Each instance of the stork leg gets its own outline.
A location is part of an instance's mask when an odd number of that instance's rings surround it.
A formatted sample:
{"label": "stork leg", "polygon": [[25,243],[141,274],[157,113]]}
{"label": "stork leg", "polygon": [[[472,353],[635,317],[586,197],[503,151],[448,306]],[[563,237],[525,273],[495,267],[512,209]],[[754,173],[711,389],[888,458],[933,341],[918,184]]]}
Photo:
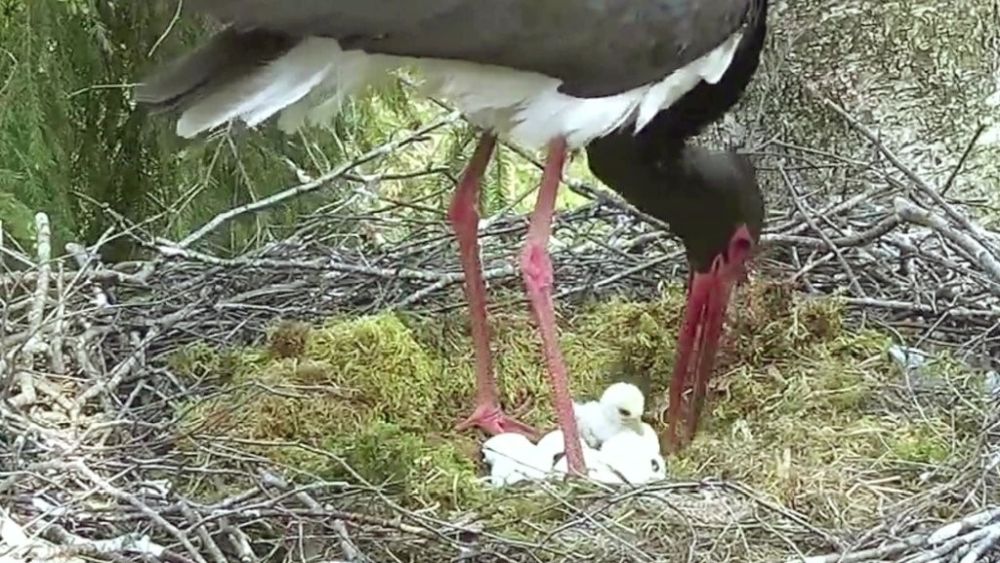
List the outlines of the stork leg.
{"label": "stork leg", "polygon": [[563,432],[569,472],[573,474],[583,474],[585,467],[571,396],[569,390],[567,373],[558,343],[552,294],[553,276],[551,262],[547,249],[555,203],[568,146],[563,138],[551,142],[535,208],[530,221],[526,244],[522,252],[520,261],[523,277],[542,341],[543,351],[548,370],[554,405],[559,425]]}
{"label": "stork leg", "polygon": [[494,376],[490,346],[490,336],[487,318],[486,291],[479,255],[478,234],[479,215],[476,208],[482,178],[495,146],[495,136],[488,133],[482,136],[472,157],[464,172],[450,206],[448,217],[458,240],[461,264],[465,277],[464,289],[470,310],[472,338],[474,345],[476,380],[476,406],[472,414],[455,428],[460,431],[476,426],[492,434],[507,432],[518,432],[533,438],[536,434],[535,430],[505,414],[500,406],[498,387]]}

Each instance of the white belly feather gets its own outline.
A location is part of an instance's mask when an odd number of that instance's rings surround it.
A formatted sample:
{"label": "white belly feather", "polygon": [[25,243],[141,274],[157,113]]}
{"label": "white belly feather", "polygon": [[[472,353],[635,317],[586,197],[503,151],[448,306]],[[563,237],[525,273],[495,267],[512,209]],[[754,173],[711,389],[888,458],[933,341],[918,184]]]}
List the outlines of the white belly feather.
{"label": "white belly feather", "polygon": [[565,137],[570,148],[578,148],[601,136],[628,125],[639,131],[661,110],[668,107],[703,80],[709,83],[718,82],[732,61],[741,33],[736,33],[714,50],[656,83],[648,84],[616,95],[597,98],[578,98],[558,92],[559,80],[536,73],[458,61],[367,54],[359,51],[343,51],[336,40],[316,37],[308,38],[283,56],[249,76],[201,100],[184,112],[177,124],[177,134],[188,138],[236,119],[253,128],[280,111],[279,128],[291,133],[306,123],[317,125],[329,122],[346,99],[389,78],[392,70],[402,67],[414,67],[425,80],[422,86],[424,93],[447,100],[474,123],[528,149],[540,149],[555,137]]}

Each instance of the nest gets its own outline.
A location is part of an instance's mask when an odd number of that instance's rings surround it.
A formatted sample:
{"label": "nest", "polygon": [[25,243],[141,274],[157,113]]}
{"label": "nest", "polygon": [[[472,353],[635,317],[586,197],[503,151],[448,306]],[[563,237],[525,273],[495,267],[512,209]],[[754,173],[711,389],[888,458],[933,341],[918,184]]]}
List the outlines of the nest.
{"label": "nest", "polygon": [[[465,311],[456,249],[441,209],[368,198],[373,187],[388,179],[432,172],[371,171],[386,157],[453,126],[459,118],[452,112],[321,176],[296,168],[303,183],[266,199],[225,212],[180,241],[163,240],[118,217],[121,228],[91,246],[68,245],[65,257],[52,253],[47,216],[38,214],[35,252],[0,248],[16,269],[4,274],[0,414],[8,431],[0,435],[0,561],[258,561],[619,560],[874,562],[984,561],[1000,536],[996,402],[981,388],[995,385],[1000,328],[1000,234],[978,226],[966,207],[953,203],[915,174],[845,111],[823,102],[875,146],[878,165],[778,144],[760,147],[759,167],[767,178],[771,213],[748,297],[768,304],[737,314],[730,367],[742,364],[753,386],[736,393],[784,410],[782,424],[795,417],[773,381],[750,377],[782,358],[819,349],[791,334],[828,335],[862,372],[875,360],[886,373],[891,360],[874,358],[858,334],[878,333],[885,342],[917,346],[939,359],[944,378],[918,382],[920,370],[902,363],[896,386],[827,404],[835,415],[843,407],[914,412],[941,441],[913,440],[916,462],[878,460],[876,472],[840,476],[841,490],[820,490],[823,475],[805,475],[785,494],[751,484],[754,467],[790,468],[792,437],[764,457],[770,437],[740,451],[740,403],[723,401],[714,434],[685,459],[671,461],[674,480],[637,489],[613,490],[582,483],[550,484],[477,496],[474,512],[462,503],[444,507],[447,486],[426,498],[374,480],[336,450],[287,438],[300,456],[280,464],[252,439],[224,433],[225,421],[197,409],[214,398],[232,413],[251,408],[226,390],[239,363],[287,367],[296,387],[255,379],[256,397],[288,396],[303,405],[333,374],[308,370],[316,326],[398,314],[433,324]],[[665,289],[663,280],[679,280],[685,268],[682,249],[650,218],[585,180],[568,179],[566,185],[587,202],[556,217],[552,249],[559,307],[566,319],[594,304],[622,300],[655,326],[638,334],[625,360],[646,351],[651,363],[637,369],[663,369],[665,337],[645,342],[671,319],[641,307],[659,301],[675,311],[679,286]],[[331,186],[344,187],[345,198],[302,219],[296,231],[235,258],[212,255],[200,244],[231,221],[268,210],[293,197]],[[484,269],[497,312],[524,311],[515,259],[528,224],[525,215],[506,211],[480,225]],[[129,236],[150,251],[145,261],[104,265],[97,252],[108,239]],[[804,172],[820,170],[866,187],[849,195],[801,188]],[[864,518],[837,517],[858,487],[871,490]],[[423,459],[420,478],[435,483],[451,475],[442,458]],[[864,376],[836,375],[831,395],[864,383]],[[743,467],[743,474],[707,476],[703,467]],[[374,452],[386,435],[374,433]],[[769,350],[761,341],[786,343]]]}

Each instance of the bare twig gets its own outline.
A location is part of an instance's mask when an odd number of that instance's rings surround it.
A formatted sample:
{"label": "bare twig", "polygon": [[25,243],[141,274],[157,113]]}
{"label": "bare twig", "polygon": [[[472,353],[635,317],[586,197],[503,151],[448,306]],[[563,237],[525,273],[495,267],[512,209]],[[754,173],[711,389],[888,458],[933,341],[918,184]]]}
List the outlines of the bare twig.
{"label": "bare twig", "polygon": [[852,268],[844,257],[840,250],[823,230],[818,227],[800,201],[800,197],[797,190],[784,168],[779,168],[787,188],[792,195],[792,200],[795,206],[803,218],[809,225],[821,238],[838,259],[848,277],[852,291],[859,297],[863,298],[867,297],[865,292]]}
{"label": "bare twig", "polygon": [[382,145],[341,166],[306,183],[293,187],[252,203],[237,207],[220,214],[179,242],[177,246],[184,248],[188,247],[230,220],[245,214],[259,211],[271,207],[289,199],[320,189],[339,177],[361,165],[391,153],[408,144],[418,141],[431,132],[454,122],[460,118],[459,112],[452,112],[419,128],[409,135]]}
{"label": "bare twig", "polygon": [[927,210],[920,208],[903,198],[897,197],[893,201],[897,215],[904,220],[932,228],[962,248],[977,260],[980,267],[993,278],[995,285],[994,290],[1000,295],[1000,261],[973,237],[950,226],[945,219]]}

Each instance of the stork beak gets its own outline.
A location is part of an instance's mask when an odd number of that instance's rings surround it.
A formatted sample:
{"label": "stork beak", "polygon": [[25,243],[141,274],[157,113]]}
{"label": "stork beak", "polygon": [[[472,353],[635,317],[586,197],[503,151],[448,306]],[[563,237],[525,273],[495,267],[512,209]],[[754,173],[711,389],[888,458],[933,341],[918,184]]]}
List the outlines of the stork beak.
{"label": "stork beak", "polygon": [[643,431],[643,426],[642,428],[643,421],[639,418],[630,418],[623,421],[623,426],[641,435]]}
{"label": "stork beak", "polygon": [[676,427],[681,415],[681,402],[683,394],[693,383],[692,406],[687,417],[685,442],[694,437],[705,398],[708,380],[713,370],[727,307],[733,286],[746,278],[745,263],[751,253],[754,242],[745,226],[741,226],[731,238],[725,253],[715,257],[710,269],[706,272],[694,272],[690,279],[683,323],[678,337],[676,362],[669,392],[667,443],[670,451],[677,451],[681,446],[676,437]]}

